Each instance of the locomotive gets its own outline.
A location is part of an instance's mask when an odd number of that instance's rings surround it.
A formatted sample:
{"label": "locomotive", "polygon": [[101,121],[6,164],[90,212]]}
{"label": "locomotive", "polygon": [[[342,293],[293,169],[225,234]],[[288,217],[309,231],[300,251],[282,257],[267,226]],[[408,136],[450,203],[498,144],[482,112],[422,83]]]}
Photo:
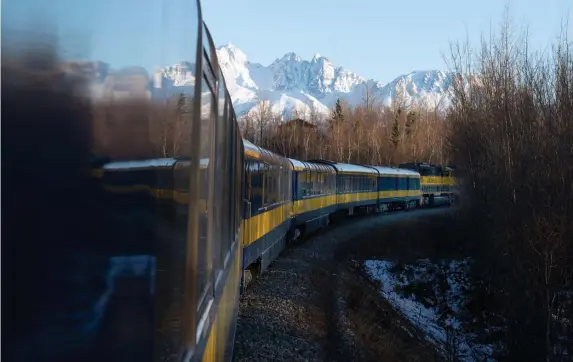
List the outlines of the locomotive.
{"label": "locomotive", "polygon": [[[5,355],[8,360],[61,361],[176,361],[224,361],[232,358],[239,297],[253,274],[264,272],[289,242],[334,222],[335,216],[413,208],[452,202],[456,192],[453,170],[434,165],[406,164],[398,168],[340,163],[328,160],[295,160],[273,153],[242,138],[211,34],[202,19],[200,1],[186,0],[150,1],[149,10],[133,9],[133,2],[89,2],[56,0],[48,5],[26,0],[4,2],[3,39],[13,39],[5,56],[14,58],[15,69],[3,65],[3,75],[7,73],[6,124],[3,140],[12,140],[4,150],[4,180],[12,191],[3,204],[3,237],[10,260],[4,286],[10,296]],[[37,143],[31,145],[16,141],[38,130]],[[49,21],[30,21],[32,10]],[[23,99],[37,104],[22,111]],[[35,204],[23,211],[22,200]],[[41,53],[51,46],[53,53]],[[44,141],[51,146],[40,148]]]}

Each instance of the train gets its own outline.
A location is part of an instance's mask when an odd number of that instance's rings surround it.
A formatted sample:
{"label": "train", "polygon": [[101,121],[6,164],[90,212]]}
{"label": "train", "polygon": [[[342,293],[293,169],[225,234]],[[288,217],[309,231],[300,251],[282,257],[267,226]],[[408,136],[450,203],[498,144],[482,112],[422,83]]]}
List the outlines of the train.
{"label": "train", "polygon": [[[55,54],[29,62],[12,62],[25,69],[13,78],[15,87],[52,103],[35,116],[63,123],[58,133],[49,133],[58,152],[22,153],[36,157],[30,170],[41,170],[44,162],[50,171],[32,173],[41,190],[7,178],[16,195],[44,197],[53,193],[53,198],[37,207],[37,220],[50,224],[51,235],[35,233],[18,218],[3,235],[7,243],[18,241],[11,268],[25,271],[30,292],[18,293],[20,273],[10,273],[11,308],[28,319],[10,321],[11,331],[7,359],[43,361],[101,360],[112,361],[229,361],[232,357],[240,297],[253,276],[264,272],[292,240],[297,240],[335,222],[339,215],[367,214],[453,203],[458,195],[454,168],[424,163],[401,164],[397,167],[347,164],[323,159],[298,160],[278,155],[242,138],[231,96],[218,61],[213,39],[203,19],[199,0],[149,1],[153,11],[135,11],[129,1],[84,3],[57,0],[46,7],[31,0],[7,2],[3,32],[21,42],[28,36],[43,36],[37,26],[56,23],[60,41]],[[58,142],[59,137],[74,137],[68,130],[84,123],[91,133],[91,142]],[[37,263],[25,266],[19,262],[22,256],[35,252]],[[31,10],[48,18],[46,22],[25,21]],[[36,44],[49,44],[46,36],[37,42],[25,42],[28,52]],[[29,309],[40,298],[50,299],[43,308]],[[62,212],[76,223],[60,224]],[[6,139],[17,139],[12,127],[5,132]],[[2,215],[19,210],[16,200]],[[30,178],[23,167],[14,167],[14,175],[24,172]],[[44,83],[23,80],[36,76]],[[72,231],[83,235],[72,242]],[[3,74],[16,74],[3,66]],[[27,250],[23,245],[43,245]],[[81,34],[89,34],[88,38],[78,41]],[[47,288],[59,293],[44,293]]]}

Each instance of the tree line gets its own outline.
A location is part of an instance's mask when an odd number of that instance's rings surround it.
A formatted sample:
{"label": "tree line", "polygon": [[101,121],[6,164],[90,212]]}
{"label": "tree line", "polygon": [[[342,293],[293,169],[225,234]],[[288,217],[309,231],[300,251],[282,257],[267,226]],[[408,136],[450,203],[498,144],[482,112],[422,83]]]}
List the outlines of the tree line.
{"label": "tree line", "polygon": [[313,106],[307,113],[295,111],[288,117],[272,112],[269,103],[260,99],[253,110],[238,120],[244,138],[262,147],[284,156],[297,159],[325,159],[345,163],[383,165],[396,165],[403,162],[425,162],[445,164],[450,161],[445,149],[446,126],[444,122],[444,116],[438,109],[439,103],[435,108],[421,107],[407,103],[399,96],[391,106],[384,106],[373,94],[372,90],[365,87],[363,102],[353,106],[339,99],[327,115],[317,111]]}
{"label": "tree line", "polygon": [[514,34],[510,20],[505,18],[498,35],[483,40],[478,48],[457,42],[451,46],[450,66],[460,75],[453,84],[454,100],[445,120],[448,128],[446,140],[448,156],[464,170],[461,187],[462,202],[458,227],[466,232],[461,241],[467,244],[467,252],[474,260],[473,273],[476,280],[474,294],[479,317],[476,322],[486,326],[502,360],[555,361],[570,360],[573,352],[573,164],[573,49],[565,31],[546,53],[531,52],[527,34]]}

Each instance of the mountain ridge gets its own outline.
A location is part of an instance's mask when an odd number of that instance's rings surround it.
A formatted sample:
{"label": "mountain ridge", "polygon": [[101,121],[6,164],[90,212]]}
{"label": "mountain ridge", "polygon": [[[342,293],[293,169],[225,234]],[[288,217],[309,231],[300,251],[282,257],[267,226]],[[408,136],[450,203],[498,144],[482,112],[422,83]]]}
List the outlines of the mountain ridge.
{"label": "mountain ridge", "polygon": [[[219,64],[236,113],[239,118],[250,113],[257,113],[262,108],[286,118],[300,117],[308,119],[314,115],[329,115],[338,98],[352,107],[363,103],[368,90],[370,98],[385,106],[391,106],[397,104],[404,108],[416,106],[443,112],[451,105],[452,98],[451,89],[455,73],[438,70],[413,71],[399,76],[385,84],[373,79],[368,79],[343,67],[334,65],[326,56],[316,53],[311,60],[306,60],[293,52],[287,53],[266,66],[249,60],[246,54],[234,44],[228,44],[216,48]],[[155,73],[156,83],[161,83],[164,94],[169,94],[178,88],[194,84],[195,78],[192,73],[193,65],[183,62],[161,69]],[[260,101],[266,101],[265,107],[259,107]]]}
{"label": "mountain ridge", "polygon": [[338,98],[353,106],[362,103],[367,88],[374,97],[385,106],[390,106],[398,98],[404,107],[415,105],[443,110],[451,104],[451,86],[454,73],[437,70],[414,71],[397,77],[389,83],[383,84],[373,79],[368,79],[343,67],[335,65],[326,57],[316,53],[311,60],[306,60],[293,52],[287,53],[267,66],[249,60],[246,54],[234,44],[231,43],[217,47],[217,53],[221,69],[224,76],[238,117],[244,116],[250,112],[256,112],[257,104],[262,100],[267,101],[272,112],[288,117],[295,113],[308,115],[313,112],[327,114]]}

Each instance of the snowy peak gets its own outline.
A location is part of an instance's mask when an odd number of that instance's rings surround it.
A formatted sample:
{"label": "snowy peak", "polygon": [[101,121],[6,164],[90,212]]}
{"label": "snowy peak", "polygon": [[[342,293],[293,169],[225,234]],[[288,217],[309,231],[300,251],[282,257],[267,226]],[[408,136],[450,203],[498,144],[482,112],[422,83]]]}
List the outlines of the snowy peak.
{"label": "snowy peak", "polygon": [[301,62],[302,60],[297,54],[293,52],[290,52],[286,54],[281,58],[276,60],[271,64],[271,68],[274,65],[282,64],[290,62]]}
{"label": "snowy peak", "polygon": [[245,53],[232,44],[228,44],[217,49],[217,56],[228,87],[231,92],[238,87],[243,87],[253,89],[258,89],[257,85],[251,77],[249,70],[249,62]]}
{"label": "snowy peak", "polygon": [[303,60],[294,53],[287,53],[286,55],[272,63],[269,67],[273,73],[274,89],[284,91],[299,91],[308,92],[317,98],[321,98],[328,93],[343,92],[349,92],[351,87],[356,84],[365,81],[360,77],[339,67],[334,66],[328,59],[317,53],[310,61]]}
{"label": "snowy peak", "polygon": [[217,54],[219,58],[219,62],[222,63],[248,64],[248,60],[246,54],[234,45],[232,44],[228,44],[217,49]]}
{"label": "snowy peak", "polygon": [[[225,78],[237,115],[242,116],[254,110],[259,101],[268,101],[272,111],[289,118],[297,112],[300,117],[308,116],[313,112],[327,114],[339,97],[351,105],[362,104],[367,88],[381,104],[391,106],[397,99],[403,107],[418,106],[443,109],[451,104],[450,90],[454,74],[437,70],[415,71],[400,76],[386,85],[375,80],[363,78],[355,73],[333,64],[329,59],[318,53],[313,56],[311,60],[305,60],[293,52],[287,53],[267,66],[251,62],[243,51],[233,44],[227,44],[217,49],[220,66]],[[194,76],[192,72],[194,68],[189,63],[182,63],[161,69],[161,78],[175,87],[193,84]]]}
{"label": "snowy peak", "polygon": [[155,80],[156,86],[161,88],[158,83],[166,84],[166,82],[175,87],[182,86],[189,86],[195,84],[195,78],[193,72],[195,68],[194,64],[187,62],[180,62],[182,63],[175,64],[156,71],[155,74]]}

